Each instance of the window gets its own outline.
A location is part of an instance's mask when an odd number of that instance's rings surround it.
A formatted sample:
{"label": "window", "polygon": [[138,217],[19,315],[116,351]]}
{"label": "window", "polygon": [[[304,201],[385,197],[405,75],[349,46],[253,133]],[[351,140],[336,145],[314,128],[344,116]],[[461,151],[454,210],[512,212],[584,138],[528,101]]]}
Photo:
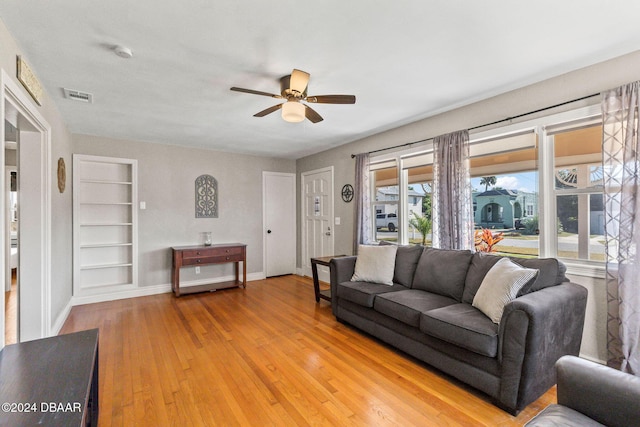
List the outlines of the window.
{"label": "window", "polygon": [[531,217],[535,215],[534,205],[532,204],[527,204],[526,207],[525,215]]}
{"label": "window", "polygon": [[554,183],[557,226],[557,257],[569,259],[604,262],[604,213],[603,190],[602,141],[602,125],[598,123],[594,125],[549,132],[549,141],[554,146]]}
{"label": "window", "polygon": [[374,197],[372,197],[372,207],[375,213],[375,240],[379,241],[398,242],[398,201],[400,196],[398,182],[398,171],[395,160],[371,164],[372,173]]}
{"label": "window", "polygon": [[470,169],[474,212],[474,225],[476,229],[490,229],[494,234],[501,233],[503,240],[493,248],[499,254],[522,257],[537,257],[539,253],[538,216],[538,188],[537,135],[532,129],[496,137],[472,140],[471,145]]}
{"label": "window", "polygon": [[432,246],[432,229],[431,192],[433,177],[433,159],[432,150],[425,152],[423,148],[423,152],[417,153],[413,153],[402,158],[403,173],[402,177],[407,184],[407,203],[405,212],[407,219],[406,231],[404,241],[410,244],[422,244],[426,246]]}
{"label": "window", "polygon": [[[604,260],[602,167],[601,138],[602,131],[600,106],[592,106],[472,134],[470,144],[470,168],[474,225],[476,229],[488,228],[495,233],[502,233],[503,240],[495,246],[496,253],[520,257],[556,257],[574,261],[571,265],[588,263],[599,272],[599,263]],[[387,153],[372,160],[372,175],[376,190],[374,213],[387,215],[377,219],[375,239],[407,244],[421,243],[431,246],[431,189],[433,177],[433,146],[428,142],[418,146],[391,154]],[[414,220],[425,220],[421,227]]]}
{"label": "window", "polygon": [[411,179],[416,171],[415,169],[408,169],[409,183],[408,194],[415,194],[410,198],[416,202],[410,202],[407,207],[408,225],[407,239],[409,244],[422,244],[426,246],[431,246],[432,242],[432,232],[431,227],[432,223],[431,208],[431,181],[418,182]]}

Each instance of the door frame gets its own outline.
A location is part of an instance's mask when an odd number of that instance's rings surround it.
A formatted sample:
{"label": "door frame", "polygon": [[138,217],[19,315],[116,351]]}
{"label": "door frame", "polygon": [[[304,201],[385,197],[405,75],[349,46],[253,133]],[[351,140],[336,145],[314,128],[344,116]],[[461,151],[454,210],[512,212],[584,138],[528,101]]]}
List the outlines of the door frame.
{"label": "door frame", "polygon": [[[51,335],[51,202],[51,128],[31,99],[27,96],[22,88],[2,69],[0,73],[0,134],[4,138],[5,127],[4,123],[7,113],[4,103],[10,103],[12,112],[26,120],[40,136],[40,163],[42,167],[42,176],[40,184],[40,241],[39,256],[42,262],[38,289],[32,289],[38,296],[39,301],[30,301],[30,304],[20,304],[18,313],[22,330],[25,326],[24,316],[30,319],[39,319],[38,325],[34,325],[25,338],[20,330],[19,340],[45,337]],[[0,297],[1,314],[0,319],[0,348],[4,347],[5,340],[4,331],[4,291]],[[5,259],[6,243],[6,236],[0,232],[0,259]],[[4,190],[0,194],[0,207],[6,204]],[[0,173],[0,189],[5,187],[5,175]],[[4,209],[0,209],[0,224],[6,220]],[[4,150],[0,150],[0,164],[5,165]],[[6,267],[2,261],[0,268],[0,276],[4,277]],[[25,249],[23,245],[19,246],[20,254]]]}
{"label": "door frame", "polygon": [[332,228],[331,237],[329,245],[331,254],[334,254],[335,242],[335,235],[334,212],[335,208],[334,189],[334,166],[329,166],[309,171],[301,172],[300,204],[301,244],[302,257],[301,262],[301,266],[302,274],[306,276],[312,276],[311,266],[307,252],[307,235],[304,204],[305,202],[305,179],[310,175],[325,172],[330,172],[331,182],[329,186],[329,200],[331,200],[330,213],[329,211],[330,221]]}
{"label": "door frame", "polygon": [[[262,225],[263,233],[266,233],[267,222],[266,195],[267,188],[266,186],[267,176],[291,177],[293,184],[292,205],[288,207],[292,216],[293,220],[290,225],[294,241],[293,266],[292,273],[295,273],[296,265],[297,244],[296,231],[296,205],[297,205],[295,188],[296,184],[296,173],[291,173],[277,172],[263,171],[262,176],[262,185],[263,201],[262,205],[263,215]],[[263,234],[263,272],[265,277],[267,277],[267,239],[266,234]]]}
{"label": "door frame", "polygon": [[[10,262],[11,239],[10,222],[10,218],[8,218],[11,208],[6,197],[10,194],[10,185],[9,181],[12,173],[17,171],[17,166],[6,166],[5,164],[4,169],[5,179],[4,183],[5,187],[3,190],[5,194],[4,197],[5,204],[3,208],[6,220],[3,226],[4,227],[5,243],[10,253],[5,253],[4,262],[5,268]],[[11,284],[11,279],[12,275],[11,268],[5,270],[5,274],[4,281],[5,285],[5,291],[9,290],[6,286]],[[5,151],[6,149],[6,141],[5,143]]]}

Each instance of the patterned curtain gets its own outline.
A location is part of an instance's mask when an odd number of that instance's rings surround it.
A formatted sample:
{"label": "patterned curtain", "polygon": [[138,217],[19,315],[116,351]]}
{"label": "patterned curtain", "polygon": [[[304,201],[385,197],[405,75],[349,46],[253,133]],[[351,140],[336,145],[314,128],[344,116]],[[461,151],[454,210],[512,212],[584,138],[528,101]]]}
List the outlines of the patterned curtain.
{"label": "patterned curtain", "polygon": [[602,103],[603,119],[603,152],[606,250],[607,322],[607,334],[608,364],[625,372],[640,375],[640,214],[640,174],[639,113],[640,103],[639,92],[640,82],[635,82],[612,90],[604,94]]}
{"label": "patterned curtain", "polygon": [[371,211],[370,188],[369,153],[356,154],[354,198],[355,202],[354,240],[353,254],[357,254],[357,249],[359,244],[364,244],[368,242],[370,238],[372,230]]}
{"label": "patterned curtain", "polygon": [[473,249],[473,219],[471,189],[469,170],[469,135],[467,129],[449,134],[436,137],[434,141],[433,229],[433,247],[448,249]]}

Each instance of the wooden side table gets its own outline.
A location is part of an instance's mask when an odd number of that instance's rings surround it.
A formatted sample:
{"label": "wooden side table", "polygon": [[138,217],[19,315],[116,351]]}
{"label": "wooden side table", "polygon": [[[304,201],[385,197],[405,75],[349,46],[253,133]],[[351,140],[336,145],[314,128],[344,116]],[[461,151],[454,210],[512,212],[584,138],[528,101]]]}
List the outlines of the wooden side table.
{"label": "wooden side table", "polygon": [[98,329],[84,331],[9,345],[0,352],[0,395],[3,405],[3,411],[0,417],[0,425],[23,426],[45,425],[50,426],[76,426],[80,427],[97,426],[99,411],[99,368]]}
{"label": "wooden side table", "polygon": [[316,302],[319,302],[321,298],[328,301],[331,301],[331,290],[326,290],[320,291],[318,273],[317,269],[317,265],[328,266],[330,265],[330,261],[334,258],[343,257],[347,255],[332,255],[334,256],[316,257],[310,259],[311,263],[313,279],[315,298]]}

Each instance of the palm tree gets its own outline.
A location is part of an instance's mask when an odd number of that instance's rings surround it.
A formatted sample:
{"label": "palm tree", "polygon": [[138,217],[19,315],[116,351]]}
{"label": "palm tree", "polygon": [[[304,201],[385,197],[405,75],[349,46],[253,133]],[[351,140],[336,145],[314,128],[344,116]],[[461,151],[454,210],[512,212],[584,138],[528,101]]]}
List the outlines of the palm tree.
{"label": "palm tree", "polygon": [[412,212],[414,218],[409,219],[409,224],[414,228],[421,233],[422,237],[422,245],[424,246],[426,241],[426,237],[431,230],[432,224],[431,220],[425,216],[419,216],[416,212]]}
{"label": "palm tree", "polygon": [[488,186],[494,186],[497,182],[497,180],[495,176],[488,176],[486,177],[482,177],[480,181],[480,185],[485,185],[485,193],[488,189]]}

